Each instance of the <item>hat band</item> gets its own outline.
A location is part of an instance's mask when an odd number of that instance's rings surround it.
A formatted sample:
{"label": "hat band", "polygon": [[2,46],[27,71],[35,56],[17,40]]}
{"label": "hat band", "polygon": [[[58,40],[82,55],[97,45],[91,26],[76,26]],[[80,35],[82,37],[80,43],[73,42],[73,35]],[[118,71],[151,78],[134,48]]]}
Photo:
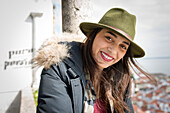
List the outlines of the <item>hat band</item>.
{"label": "hat band", "polygon": [[132,38],[127,34],[121,30],[117,28],[107,25],[108,26],[114,29],[125,36],[132,41]]}

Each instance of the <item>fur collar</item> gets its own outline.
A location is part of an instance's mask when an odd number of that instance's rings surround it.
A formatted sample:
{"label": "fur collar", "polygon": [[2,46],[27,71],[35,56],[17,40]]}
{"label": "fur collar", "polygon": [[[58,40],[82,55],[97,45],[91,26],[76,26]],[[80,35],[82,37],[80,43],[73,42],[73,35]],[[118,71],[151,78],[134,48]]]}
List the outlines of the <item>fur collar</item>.
{"label": "fur collar", "polygon": [[62,43],[58,43],[58,42],[67,41],[67,42],[76,41],[82,42],[84,38],[81,35],[81,37],[77,35],[68,33],[63,33],[62,35],[58,35],[54,36],[51,38],[45,40],[45,41],[38,50],[37,52],[36,50],[36,54],[32,61],[33,61],[33,67],[39,67],[44,66],[44,68],[49,69],[52,64],[56,64],[62,60],[66,57],[69,57],[68,51],[69,49],[69,47]]}

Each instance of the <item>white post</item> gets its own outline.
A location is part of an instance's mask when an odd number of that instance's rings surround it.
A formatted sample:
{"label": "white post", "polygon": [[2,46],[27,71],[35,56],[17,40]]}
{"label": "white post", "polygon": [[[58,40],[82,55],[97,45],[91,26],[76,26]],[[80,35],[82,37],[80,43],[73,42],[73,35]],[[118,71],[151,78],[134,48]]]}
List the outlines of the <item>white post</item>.
{"label": "white post", "polygon": [[[35,55],[36,46],[35,48],[36,42],[36,34],[35,36],[36,32],[36,26],[35,19],[36,17],[40,17],[44,14],[42,13],[38,13],[32,12],[30,15],[30,16],[32,20],[32,50],[33,48],[32,59]],[[33,88],[36,81],[36,72],[34,68],[32,70],[32,80],[31,87]]]}

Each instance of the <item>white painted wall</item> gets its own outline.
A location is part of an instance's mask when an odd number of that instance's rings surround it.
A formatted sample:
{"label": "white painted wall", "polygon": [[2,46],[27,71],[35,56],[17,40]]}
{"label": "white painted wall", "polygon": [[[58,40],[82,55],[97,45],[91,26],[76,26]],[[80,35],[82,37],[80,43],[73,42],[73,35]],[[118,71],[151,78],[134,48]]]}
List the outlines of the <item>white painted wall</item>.
{"label": "white painted wall", "polygon": [[35,19],[35,33],[36,41],[35,45],[37,49],[38,48],[46,38],[51,37],[53,32],[53,12],[52,1],[50,0],[1,0],[0,3],[0,53],[1,51],[0,60],[0,113],[2,113],[8,110],[10,105],[15,98],[18,93],[18,91],[25,88],[26,87],[31,85],[32,77],[32,72],[31,65],[27,63],[29,62],[32,56],[32,52],[30,51],[32,48],[32,21],[30,17],[30,13],[33,12],[43,13],[43,16]]}

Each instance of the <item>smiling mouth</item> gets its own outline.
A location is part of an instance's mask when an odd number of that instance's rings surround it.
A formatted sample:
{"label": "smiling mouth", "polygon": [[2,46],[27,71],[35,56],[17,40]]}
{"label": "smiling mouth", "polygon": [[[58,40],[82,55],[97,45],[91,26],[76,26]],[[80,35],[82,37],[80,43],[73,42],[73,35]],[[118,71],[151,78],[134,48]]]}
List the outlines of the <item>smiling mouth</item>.
{"label": "smiling mouth", "polygon": [[113,60],[114,58],[110,56],[106,53],[101,51],[100,53],[102,58],[106,61],[108,62]]}

